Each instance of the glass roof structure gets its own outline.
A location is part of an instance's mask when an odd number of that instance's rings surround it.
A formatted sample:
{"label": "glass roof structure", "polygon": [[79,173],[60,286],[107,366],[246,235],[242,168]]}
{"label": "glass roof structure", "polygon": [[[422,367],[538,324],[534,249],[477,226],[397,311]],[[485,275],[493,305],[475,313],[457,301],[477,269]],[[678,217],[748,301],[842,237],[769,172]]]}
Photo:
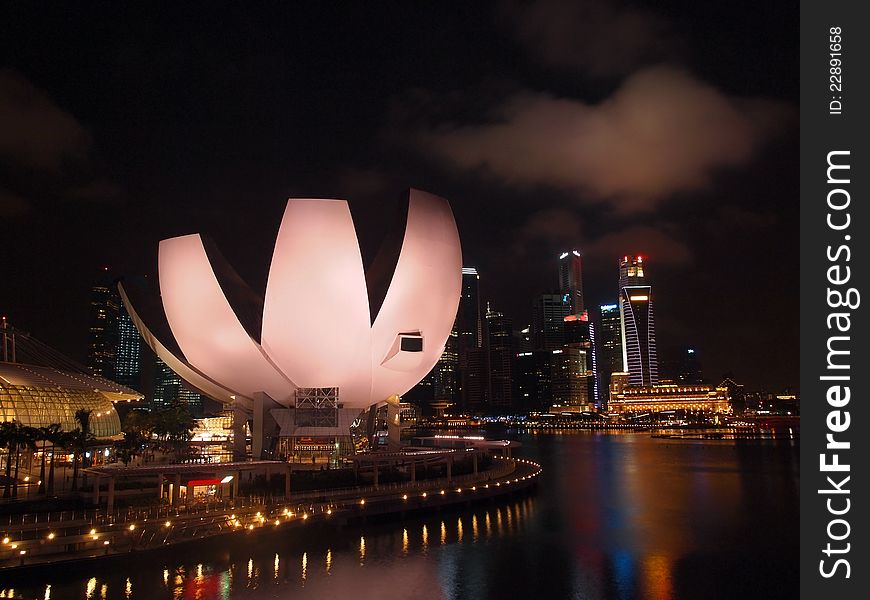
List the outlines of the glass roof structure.
{"label": "glass roof structure", "polygon": [[60,424],[65,432],[77,429],[75,414],[79,409],[91,410],[90,428],[96,438],[110,438],[121,434],[120,420],[111,401],[138,399],[142,397],[139,393],[104,379],[49,368],[17,363],[0,362],[0,422],[15,420],[26,426],[43,427],[55,423]]}

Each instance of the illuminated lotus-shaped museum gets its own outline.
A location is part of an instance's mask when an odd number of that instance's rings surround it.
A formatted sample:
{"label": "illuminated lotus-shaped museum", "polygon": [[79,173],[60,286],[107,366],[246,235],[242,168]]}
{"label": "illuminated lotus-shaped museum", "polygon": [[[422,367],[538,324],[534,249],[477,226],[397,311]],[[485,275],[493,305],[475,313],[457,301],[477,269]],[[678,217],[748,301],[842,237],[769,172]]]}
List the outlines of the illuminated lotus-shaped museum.
{"label": "illuminated lotus-shaped museum", "polygon": [[289,199],[276,240],[264,297],[255,294],[221,256],[212,242],[196,233],[168,239],[159,243],[158,266],[162,314],[167,325],[162,333],[140,309],[140,301],[122,282],[119,287],[126,307],[142,336],[160,358],[190,385],[215,400],[232,405],[237,416],[251,422],[254,456],[276,455],[277,442],[283,438],[285,455],[301,440],[331,435],[342,437],[366,408],[396,400],[422,379],[438,361],[453,326],[460,296],[462,259],[458,232],[448,201],[424,192],[411,189],[396,229],[385,237],[380,250],[366,270],[347,201],[330,199]]}

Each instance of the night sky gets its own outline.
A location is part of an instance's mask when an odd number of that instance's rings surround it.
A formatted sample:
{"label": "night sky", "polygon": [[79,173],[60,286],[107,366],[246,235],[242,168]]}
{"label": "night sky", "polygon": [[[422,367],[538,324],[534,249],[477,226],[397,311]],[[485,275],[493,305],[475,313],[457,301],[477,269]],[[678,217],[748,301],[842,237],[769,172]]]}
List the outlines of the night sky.
{"label": "night sky", "polygon": [[460,229],[465,263],[480,270],[483,297],[521,326],[530,323],[532,297],[557,285],[556,257],[563,248],[583,249],[588,300],[597,303],[616,300],[618,256],[642,253],[656,294],[656,322],[660,354],[681,343],[698,348],[707,377],[715,382],[727,371],[752,388],[780,389],[798,384],[798,13],[792,2],[546,2],[451,2],[167,3],[56,3],[5,2],[0,10],[0,311],[16,325],[82,362],[86,359],[89,288],[104,264],[117,274],[156,274],[157,243],[162,238],[195,232],[208,233],[254,289],[264,290],[272,246],[287,197],[338,197],[350,200],[365,258],[372,257],[404,187],[417,187],[449,198]]}

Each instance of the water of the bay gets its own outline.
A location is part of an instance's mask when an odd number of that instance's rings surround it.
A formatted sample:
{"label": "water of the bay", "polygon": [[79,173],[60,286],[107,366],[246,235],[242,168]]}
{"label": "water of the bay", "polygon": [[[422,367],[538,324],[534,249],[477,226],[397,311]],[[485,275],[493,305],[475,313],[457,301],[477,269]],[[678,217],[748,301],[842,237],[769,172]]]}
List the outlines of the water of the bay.
{"label": "water of the bay", "polygon": [[323,528],[239,536],[121,560],[0,577],[0,597],[68,599],[84,598],[181,599],[347,598],[402,599],[514,598],[700,600],[798,597],[798,440],[678,440],[652,437],[649,432],[613,433],[579,431],[541,434],[525,433],[514,436],[524,444],[517,454],[542,462],[544,473],[535,492],[499,501],[401,519],[397,517],[338,529]]}

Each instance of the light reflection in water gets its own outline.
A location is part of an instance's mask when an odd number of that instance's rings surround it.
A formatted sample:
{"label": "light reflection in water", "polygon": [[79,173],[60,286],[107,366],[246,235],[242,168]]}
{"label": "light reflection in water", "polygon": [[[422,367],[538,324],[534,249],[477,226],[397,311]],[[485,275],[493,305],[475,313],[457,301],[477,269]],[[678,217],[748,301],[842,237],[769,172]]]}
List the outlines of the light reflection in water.
{"label": "light reflection in water", "polygon": [[43,600],[50,600],[51,594],[51,585],[47,585],[45,591]]}
{"label": "light reflection in water", "polygon": [[101,587],[100,596],[101,599],[104,600],[107,598],[107,584],[103,584]]}
{"label": "light reflection in water", "polygon": [[[553,575],[555,583],[544,584],[543,597],[584,597],[593,600],[625,600],[642,597],[651,600],[690,600],[705,596],[700,586],[713,584],[686,580],[677,565],[698,548],[727,563],[729,556],[711,545],[726,525],[745,534],[745,525],[760,522],[747,517],[734,523],[739,508],[753,505],[774,479],[786,495],[792,482],[778,472],[763,471],[764,480],[733,467],[707,446],[698,451],[635,436],[630,447],[611,436],[601,443],[601,461],[549,461],[554,476],[565,475],[557,484],[549,480],[536,495],[409,517],[406,522],[366,522],[333,532],[266,538],[249,546],[228,544],[225,552],[190,553],[203,563],[180,554],[168,563],[152,562],[132,592],[132,570],[107,571],[89,581],[89,573],[66,582],[48,577],[15,592],[25,598],[82,598],[82,586],[88,583],[86,594],[91,600],[105,596],[148,600],[173,597],[186,599],[287,597],[302,586],[311,597],[351,595],[365,589],[386,598],[407,583],[426,581],[425,588],[440,598],[503,597],[532,591],[529,577],[535,569],[510,571],[516,551],[531,554],[545,547],[563,551],[561,569],[577,576]],[[308,553],[325,558],[325,569],[316,568],[308,575]],[[261,578],[271,566],[276,584],[264,588]],[[758,455],[751,449],[739,448],[744,463]],[[421,532],[421,542],[410,548],[410,530]],[[438,541],[430,543],[428,526],[438,527]],[[449,537],[446,522],[456,518],[454,537]],[[301,559],[302,575],[299,579],[291,558]],[[202,587],[184,574],[186,570],[206,583]],[[402,568],[383,575],[401,559]],[[287,557],[284,572],[281,579],[281,556]],[[701,525],[710,538],[700,538]]]}
{"label": "light reflection in water", "polygon": [[643,562],[643,567],[645,591],[645,596],[651,600],[668,600],[673,597],[672,565],[668,557],[659,555],[650,555],[645,558]]}

